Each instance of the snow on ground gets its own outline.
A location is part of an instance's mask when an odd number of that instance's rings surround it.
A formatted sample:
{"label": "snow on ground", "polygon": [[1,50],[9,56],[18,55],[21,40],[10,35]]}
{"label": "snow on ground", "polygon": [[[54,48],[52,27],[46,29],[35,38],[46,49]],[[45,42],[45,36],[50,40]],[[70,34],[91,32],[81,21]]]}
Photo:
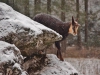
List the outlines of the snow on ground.
{"label": "snow on ground", "polygon": [[[16,33],[19,26],[20,28],[21,26],[20,31],[21,33],[23,30],[24,32],[23,27],[28,29],[28,28],[32,30],[29,34],[30,35],[36,35],[36,36],[44,32],[41,30],[46,30],[51,33],[53,32],[54,33],[59,37],[61,37],[61,35],[60,35],[54,31],[44,26],[43,25],[36,22],[32,20],[26,16],[25,16],[22,14],[14,10],[9,6],[4,3],[1,3],[0,1],[0,37],[5,36],[9,33],[12,32],[12,33]],[[35,32],[36,33],[31,33],[31,32]]]}
{"label": "snow on ground", "polygon": [[77,69],[80,74],[78,75],[100,75],[100,59],[92,58],[66,58],[66,61],[70,63]]}
{"label": "snow on ground", "polygon": [[42,69],[42,71],[40,71],[40,75],[65,75],[78,74],[78,71],[72,66],[71,65],[71,64],[65,61],[60,61],[57,57],[56,55],[52,54],[47,54],[47,58],[49,59],[48,64],[47,66]]}

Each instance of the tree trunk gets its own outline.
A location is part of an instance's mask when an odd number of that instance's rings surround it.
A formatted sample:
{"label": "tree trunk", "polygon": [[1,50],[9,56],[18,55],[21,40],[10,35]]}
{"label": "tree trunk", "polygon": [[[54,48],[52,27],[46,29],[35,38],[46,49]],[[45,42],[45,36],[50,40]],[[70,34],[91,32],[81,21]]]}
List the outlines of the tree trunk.
{"label": "tree trunk", "polygon": [[65,21],[65,0],[61,0],[61,20],[64,21]]}
{"label": "tree trunk", "polygon": [[47,0],[47,14],[51,14],[51,0]]}
{"label": "tree trunk", "polygon": [[85,42],[88,43],[88,0],[85,0]]}
{"label": "tree trunk", "polygon": [[30,17],[29,6],[29,0],[24,0],[24,4],[25,14],[26,16]]}
{"label": "tree trunk", "polygon": [[[81,37],[80,30],[80,26],[78,30],[78,31],[77,44],[80,50],[82,48]],[[79,19],[80,15],[79,8],[79,0],[76,0],[76,7],[77,17],[78,21],[77,19],[78,23],[80,23]]]}
{"label": "tree trunk", "polygon": [[13,5],[15,10],[19,12],[20,10],[18,6],[19,4],[20,6],[21,0],[13,0]]}
{"label": "tree trunk", "polygon": [[41,0],[34,0],[34,15],[38,14],[39,12],[40,14],[41,6]]}
{"label": "tree trunk", "polygon": [[6,3],[8,1],[6,0],[0,0],[0,2],[2,2]]}
{"label": "tree trunk", "polygon": [[12,3],[13,8],[16,8],[14,7],[15,1],[13,0],[13,1],[13,5]]}
{"label": "tree trunk", "polygon": [[[64,21],[65,21],[65,0],[61,0],[61,20]],[[63,40],[61,43],[61,50],[64,52],[66,49],[66,40]]]}
{"label": "tree trunk", "polygon": [[9,0],[6,0],[6,2],[9,6]]}
{"label": "tree trunk", "polygon": [[12,0],[7,0],[8,6],[9,4],[12,8],[16,9],[14,7],[14,2],[16,1]]}

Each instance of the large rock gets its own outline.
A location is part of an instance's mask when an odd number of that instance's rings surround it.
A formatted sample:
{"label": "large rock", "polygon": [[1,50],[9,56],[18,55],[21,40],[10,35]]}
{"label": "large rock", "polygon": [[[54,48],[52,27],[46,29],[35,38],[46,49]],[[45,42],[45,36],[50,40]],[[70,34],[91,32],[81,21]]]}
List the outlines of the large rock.
{"label": "large rock", "polygon": [[47,54],[46,56],[46,60],[45,58],[43,62],[40,58],[41,57],[34,57],[26,62],[24,64],[23,59],[23,57],[20,52],[20,51],[14,44],[10,44],[3,41],[0,41],[0,75],[29,75],[27,74],[32,75],[78,75],[78,73],[76,69],[73,69],[75,68],[68,63],[69,62],[61,61],[59,60],[56,55],[51,54]]}
{"label": "large rock", "polygon": [[10,44],[2,41],[0,41],[0,75],[21,75],[22,74],[27,75],[27,73],[24,73],[26,72],[22,70],[22,66],[21,65],[23,62],[23,57],[20,52],[20,51],[14,44]]}
{"label": "large rock", "polygon": [[56,55],[52,54],[47,54],[46,57],[47,57],[43,63],[40,59],[39,61],[39,57],[38,59],[37,57],[38,61],[36,61],[36,57],[32,58],[33,59],[26,61],[28,62],[25,62],[23,66],[24,67],[24,71],[25,69],[29,74],[30,75],[78,75],[78,71],[69,63],[65,61],[60,61],[57,57]]}
{"label": "large rock", "polygon": [[38,52],[38,50],[42,50],[46,48],[55,41],[60,40],[62,38],[61,35],[60,35],[54,31],[46,27],[41,24],[38,23],[23,15],[15,11],[9,6],[5,4],[0,2],[0,40],[2,40],[8,42],[12,44],[15,44],[21,51],[22,55],[28,55],[28,56]]}

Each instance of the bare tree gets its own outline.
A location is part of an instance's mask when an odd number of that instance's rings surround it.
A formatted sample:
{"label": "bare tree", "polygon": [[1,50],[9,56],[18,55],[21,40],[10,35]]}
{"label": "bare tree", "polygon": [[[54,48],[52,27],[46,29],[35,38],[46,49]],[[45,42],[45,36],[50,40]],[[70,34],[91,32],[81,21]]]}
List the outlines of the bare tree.
{"label": "bare tree", "polygon": [[0,2],[4,2],[4,0],[0,0]]}
{"label": "bare tree", "polygon": [[[77,41],[79,49],[81,49],[82,45],[81,41],[80,28],[79,26],[78,33]],[[79,0],[76,0],[76,6],[77,18],[78,20],[77,21],[79,22],[80,13],[79,8]]]}
{"label": "bare tree", "polygon": [[88,0],[85,0],[85,42],[89,41],[88,40]]}
{"label": "bare tree", "polygon": [[15,10],[19,12],[21,11],[18,6],[20,5],[21,1],[19,0],[13,0],[13,5]]}
{"label": "bare tree", "polygon": [[9,6],[9,0],[6,0],[6,2]]}
{"label": "bare tree", "polygon": [[38,14],[39,12],[40,14],[41,6],[41,0],[34,0],[34,15]]}
{"label": "bare tree", "polygon": [[65,0],[61,0],[61,20],[64,21],[65,21]]}
{"label": "bare tree", "polygon": [[14,8],[15,9],[15,8],[14,5],[15,7],[14,3],[15,5],[15,0],[7,0],[7,4]]}
{"label": "bare tree", "polygon": [[[61,20],[64,21],[65,21],[65,0],[61,0]],[[66,49],[66,38],[65,40],[61,42],[62,49],[63,53]]]}
{"label": "bare tree", "polygon": [[0,0],[0,2],[3,2],[9,5],[9,0]]}
{"label": "bare tree", "polygon": [[51,14],[51,0],[47,0],[47,13],[50,14]]}
{"label": "bare tree", "polygon": [[30,17],[29,6],[29,0],[24,0],[24,3],[25,15]]}

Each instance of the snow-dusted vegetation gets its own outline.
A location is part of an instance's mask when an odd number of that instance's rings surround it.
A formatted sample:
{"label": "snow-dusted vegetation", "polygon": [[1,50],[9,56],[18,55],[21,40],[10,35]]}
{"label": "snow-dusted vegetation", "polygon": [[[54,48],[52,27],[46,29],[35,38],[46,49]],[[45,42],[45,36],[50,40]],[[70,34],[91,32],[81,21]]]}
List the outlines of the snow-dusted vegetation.
{"label": "snow-dusted vegetation", "polygon": [[100,75],[100,59],[92,58],[66,58],[66,61],[72,64],[80,73],[79,75]]}

